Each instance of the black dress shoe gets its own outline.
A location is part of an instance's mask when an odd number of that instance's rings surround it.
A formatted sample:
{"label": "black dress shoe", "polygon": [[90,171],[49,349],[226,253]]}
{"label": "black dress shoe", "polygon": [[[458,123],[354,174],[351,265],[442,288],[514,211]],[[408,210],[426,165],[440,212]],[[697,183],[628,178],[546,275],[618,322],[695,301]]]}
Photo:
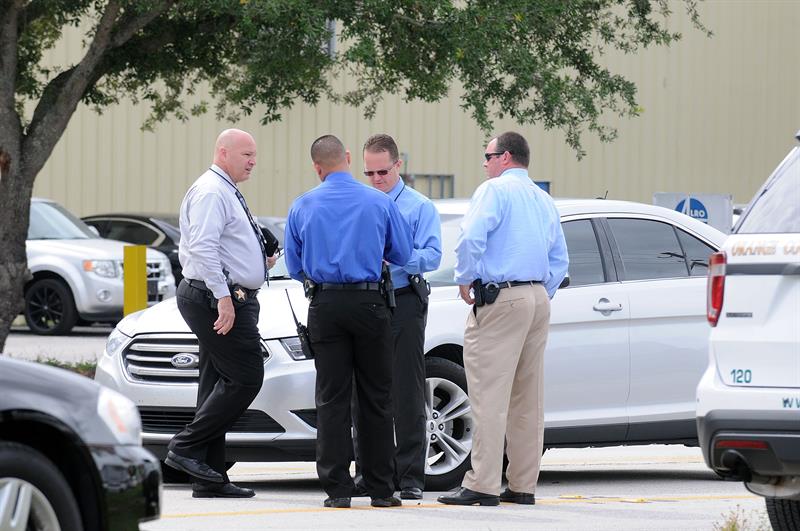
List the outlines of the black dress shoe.
{"label": "black dress shoe", "polygon": [[224,483],[225,481],[222,475],[213,469],[205,463],[195,459],[184,457],[169,451],[164,462],[171,467],[184,472],[194,477],[214,483]]}
{"label": "black dress shoe", "polygon": [[352,493],[352,497],[364,497],[368,496],[368,493],[364,484],[356,483],[353,489]]}
{"label": "black dress shoe", "polygon": [[330,497],[324,500],[324,507],[329,508],[351,508],[351,498],[347,497],[335,498]]}
{"label": "black dress shoe", "polygon": [[524,504],[535,505],[535,495],[532,493],[522,493],[510,490],[511,489],[506,488],[499,496],[500,501],[520,504]]}
{"label": "black dress shoe", "polygon": [[414,487],[402,488],[400,495],[400,498],[404,500],[419,500],[423,498],[423,492],[420,488]]}
{"label": "black dress shoe", "polygon": [[482,506],[495,506],[499,505],[499,500],[498,496],[494,495],[477,492],[461,486],[455,493],[438,497],[437,501],[444,504],[453,505],[473,505],[478,504]]}
{"label": "black dress shoe", "polygon": [[249,498],[255,496],[255,493],[252,489],[239,487],[232,483],[214,484],[204,484],[194,483],[192,497],[195,498]]}
{"label": "black dress shoe", "polygon": [[394,496],[391,496],[383,498],[371,498],[371,506],[376,507],[392,507],[401,506],[402,504],[401,500]]}

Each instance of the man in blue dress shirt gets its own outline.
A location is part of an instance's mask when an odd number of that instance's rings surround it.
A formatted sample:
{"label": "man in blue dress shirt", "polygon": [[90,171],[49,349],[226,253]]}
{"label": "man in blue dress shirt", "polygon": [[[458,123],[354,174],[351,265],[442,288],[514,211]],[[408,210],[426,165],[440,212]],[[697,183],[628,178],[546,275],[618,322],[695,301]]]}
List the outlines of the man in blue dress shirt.
{"label": "man in blue dress shirt", "polygon": [[[387,194],[396,204],[412,231],[414,247],[409,261],[403,266],[390,266],[397,306],[392,317],[392,329],[394,341],[392,398],[396,445],[395,458],[395,484],[399,487],[401,499],[421,499],[423,495],[427,443],[425,397],[424,387],[425,383],[424,338],[428,304],[428,286],[422,275],[438,268],[441,260],[441,231],[439,214],[430,199],[405,184],[400,177],[401,160],[396,142],[388,134],[375,134],[366,141],[363,148],[364,172],[374,187]],[[359,456],[357,450],[356,458],[359,465]]]}
{"label": "man in blue dress shirt", "polygon": [[[463,505],[498,505],[500,501],[534,505],[543,441],[543,361],[549,326],[550,302],[568,270],[567,250],[558,211],[552,199],[531,180],[528,174],[530,151],[526,141],[519,133],[507,132],[490,141],[484,153],[487,180],[477,188],[461,227],[462,231],[456,249],[455,281],[460,285],[461,298],[474,309],[469,314],[464,337],[464,362],[475,427],[471,457],[472,469],[466,475],[459,490],[438,499],[441,503]],[[500,494],[504,442],[509,462],[507,472],[508,488]]]}
{"label": "man in blue dress shirt", "polygon": [[354,485],[349,470],[352,452],[350,403],[355,383],[359,400],[358,423],[361,428],[358,434],[364,479],[373,507],[400,506],[401,500],[394,497],[393,472],[394,440],[391,409],[392,355],[391,313],[378,285],[384,260],[394,264],[407,264],[413,247],[410,229],[390,197],[357,181],[350,172],[350,154],[336,136],[326,135],[315,140],[311,147],[311,157],[321,184],[295,200],[288,213],[285,241],[286,264],[292,279],[313,281],[315,289],[309,308],[308,325],[312,347],[315,352],[317,424],[317,471],[327,495],[324,507],[349,507]]}

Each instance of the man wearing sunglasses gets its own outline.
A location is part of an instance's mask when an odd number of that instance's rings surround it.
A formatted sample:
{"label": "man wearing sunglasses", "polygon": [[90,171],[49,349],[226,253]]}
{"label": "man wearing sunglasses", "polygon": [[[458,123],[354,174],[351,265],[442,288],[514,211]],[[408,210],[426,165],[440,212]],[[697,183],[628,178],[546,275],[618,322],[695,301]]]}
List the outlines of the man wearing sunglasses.
{"label": "man wearing sunglasses", "polygon": [[[425,471],[426,434],[424,339],[428,302],[428,286],[422,275],[438,268],[441,260],[441,230],[438,212],[429,199],[404,183],[400,176],[401,161],[396,143],[388,134],[375,134],[366,141],[363,148],[364,174],[375,188],[387,194],[398,207],[401,214],[412,230],[413,248],[410,260],[403,266],[390,265],[390,270],[395,291],[396,305],[392,318],[392,328],[394,345],[392,397],[396,444],[395,457],[395,481],[402,499],[422,499]],[[357,477],[357,494],[365,493],[361,478]],[[360,456],[356,446],[356,461],[359,466]]]}
{"label": "man wearing sunglasses", "polygon": [[[461,233],[456,248],[455,280],[466,303],[473,306],[466,324],[463,356],[471,406],[475,426],[471,458],[472,469],[465,476],[461,488],[452,494],[438,497],[438,501],[447,504],[497,506],[500,501],[534,505],[543,441],[543,361],[550,316],[550,301],[568,270],[567,248],[554,200],[529,178],[530,151],[526,140],[517,133],[507,132],[490,141],[484,153],[487,180],[476,189],[461,226]],[[504,443],[509,462],[507,471],[508,487],[500,493]]]}

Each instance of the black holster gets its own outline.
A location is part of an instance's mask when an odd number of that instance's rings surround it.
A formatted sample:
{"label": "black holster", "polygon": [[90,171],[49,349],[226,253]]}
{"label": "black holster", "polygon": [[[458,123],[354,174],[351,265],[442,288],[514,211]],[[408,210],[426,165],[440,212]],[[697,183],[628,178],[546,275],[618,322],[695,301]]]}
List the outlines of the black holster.
{"label": "black holster", "polygon": [[417,274],[415,275],[409,275],[408,277],[411,289],[418,297],[423,305],[423,306],[427,304],[431,290],[430,285],[421,275]]}
{"label": "black holster", "polygon": [[382,266],[380,285],[381,286],[380,291],[387,303],[388,308],[393,311],[396,307],[396,302],[393,283],[390,271],[388,265],[384,262]]}
{"label": "black holster", "polygon": [[303,283],[304,293],[306,298],[311,301],[316,293],[317,289],[317,284],[311,279],[307,277],[302,273],[304,279]]}
{"label": "black holster", "polygon": [[500,292],[500,288],[498,284],[494,282],[490,282],[484,285],[481,279],[476,279],[472,284],[476,308],[489,304],[493,304],[496,300]]}

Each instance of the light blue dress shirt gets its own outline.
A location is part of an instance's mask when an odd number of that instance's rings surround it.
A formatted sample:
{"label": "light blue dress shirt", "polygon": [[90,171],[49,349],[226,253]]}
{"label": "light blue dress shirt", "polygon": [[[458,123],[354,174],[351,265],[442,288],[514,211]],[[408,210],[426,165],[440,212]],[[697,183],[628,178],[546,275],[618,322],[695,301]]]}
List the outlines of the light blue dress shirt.
{"label": "light blue dress shirt", "polygon": [[455,282],[461,285],[466,285],[479,278],[484,282],[523,281],[541,281],[551,299],[568,271],[568,254],[558,211],[552,198],[532,181],[525,169],[511,168],[495,178],[488,179],[477,188],[472,198],[469,209],[461,224],[461,232],[456,249]]}
{"label": "light blue dress shirt", "polygon": [[427,197],[410,187],[406,186],[402,179],[399,179],[395,186],[386,194],[395,201],[401,214],[410,227],[413,238],[413,248],[410,259],[403,267],[394,265],[390,266],[394,288],[398,289],[409,285],[408,276],[433,271],[439,267],[442,255],[441,246],[441,230],[439,214],[432,202]]}
{"label": "light blue dress shirt", "polygon": [[380,278],[383,260],[396,264],[405,264],[410,260],[413,243],[409,226],[402,217],[394,201],[386,194],[357,181],[349,172],[330,173],[321,184],[297,198],[289,209],[284,240],[287,267],[291,278],[302,281],[302,272],[316,283],[344,283],[377,282]]}

